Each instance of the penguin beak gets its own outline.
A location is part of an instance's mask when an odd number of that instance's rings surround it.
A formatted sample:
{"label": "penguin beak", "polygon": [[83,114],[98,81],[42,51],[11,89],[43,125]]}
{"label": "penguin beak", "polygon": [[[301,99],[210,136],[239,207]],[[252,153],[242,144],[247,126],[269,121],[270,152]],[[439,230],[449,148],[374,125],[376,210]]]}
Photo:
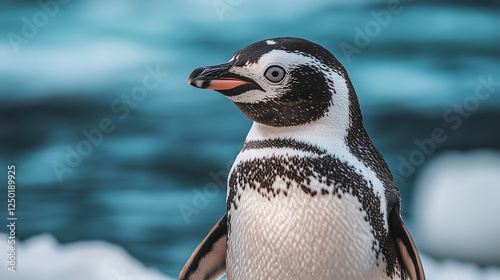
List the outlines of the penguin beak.
{"label": "penguin beak", "polygon": [[229,62],[223,64],[212,66],[201,67],[194,70],[190,75],[188,80],[188,84],[200,88],[205,89],[209,89],[219,91],[230,90],[235,88],[239,86],[245,85],[252,84],[251,82],[243,80],[243,77],[237,75],[227,71],[230,69],[234,62]]}

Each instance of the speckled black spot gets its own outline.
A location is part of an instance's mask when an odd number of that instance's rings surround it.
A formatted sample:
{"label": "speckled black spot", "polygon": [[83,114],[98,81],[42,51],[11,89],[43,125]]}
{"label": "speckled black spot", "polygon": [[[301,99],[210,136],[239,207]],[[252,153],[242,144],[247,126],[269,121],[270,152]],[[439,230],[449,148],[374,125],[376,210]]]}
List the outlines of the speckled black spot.
{"label": "speckled black spot", "polygon": [[[244,191],[256,191],[264,197],[271,199],[276,196],[277,190],[272,187],[277,177],[286,182],[293,181],[307,194],[312,196],[321,195],[341,195],[347,193],[359,198],[362,205],[362,210],[367,213],[366,219],[372,228],[376,242],[371,246],[377,258],[381,252],[385,258],[389,244],[388,234],[384,227],[385,222],[380,207],[380,198],[373,193],[372,189],[366,187],[369,183],[360,175],[356,172],[354,167],[343,162],[331,155],[327,154],[318,157],[276,156],[245,161],[238,164],[230,175],[229,182],[229,194],[227,202],[228,211],[233,207],[237,209],[239,200],[237,194]],[[312,178],[316,179],[325,178],[327,187],[323,187],[324,191],[318,192],[309,187],[309,183]]]}

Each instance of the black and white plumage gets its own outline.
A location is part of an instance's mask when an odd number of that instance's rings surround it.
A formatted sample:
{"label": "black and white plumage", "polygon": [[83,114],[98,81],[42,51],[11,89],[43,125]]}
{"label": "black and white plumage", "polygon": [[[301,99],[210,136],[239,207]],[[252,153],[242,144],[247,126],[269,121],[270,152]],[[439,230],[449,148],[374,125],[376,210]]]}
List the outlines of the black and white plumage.
{"label": "black and white plumage", "polygon": [[400,212],[400,195],[385,161],[372,144],[363,126],[361,113],[356,94],[345,69],[333,55],[321,46],[306,40],[297,38],[275,38],[257,42],[240,50],[225,64],[195,69],[189,78],[189,84],[201,88],[217,90],[232,100],[244,114],[254,122],[241,151],[234,162],[228,181],[227,213],[198,247],[180,274],[179,279],[216,279],[226,272],[228,280],[247,279],[425,279],[417,250],[402,220]]}

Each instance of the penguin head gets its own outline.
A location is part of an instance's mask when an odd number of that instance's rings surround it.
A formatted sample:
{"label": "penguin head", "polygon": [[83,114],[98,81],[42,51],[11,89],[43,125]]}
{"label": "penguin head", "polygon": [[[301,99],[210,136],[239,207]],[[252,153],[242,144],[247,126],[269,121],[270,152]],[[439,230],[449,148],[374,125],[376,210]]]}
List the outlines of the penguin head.
{"label": "penguin head", "polygon": [[[278,127],[284,127],[301,125],[316,121],[326,116],[330,111],[335,110],[336,103],[349,103],[349,95],[353,95],[357,102],[351,83],[344,68],[336,58],[327,50],[321,46],[304,39],[287,37],[263,40],[250,45],[236,52],[228,62],[219,65],[196,68],[191,74],[188,83],[199,88],[216,90],[231,99],[246,116],[257,123]],[[349,110],[341,110],[333,114],[349,114]]]}

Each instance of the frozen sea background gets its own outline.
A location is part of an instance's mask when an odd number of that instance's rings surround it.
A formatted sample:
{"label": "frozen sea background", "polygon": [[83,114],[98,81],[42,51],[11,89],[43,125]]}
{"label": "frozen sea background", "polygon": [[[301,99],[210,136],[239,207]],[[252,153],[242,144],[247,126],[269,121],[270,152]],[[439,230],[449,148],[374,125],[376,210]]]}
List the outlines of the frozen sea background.
{"label": "frozen sea background", "polygon": [[[478,221],[478,225],[463,224],[463,216],[453,214],[461,207],[474,211],[488,205],[482,198],[500,198],[500,188],[495,169],[486,174],[480,169],[462,181],[463,166],[455,162],[474,162],[474,167],[500,157],[500,4],[496,1],[403,1],[394,9],[389,9],[387,1],[317,1],[313,2],[267,1],[75,1],[50,7],[55,12],[44,19],[45,10],[35,1],[1,1],[0,6],[0,106],[1,126],[0,167],[15,164],[17,172],[17,239],[39,249],[57,271],[61,248],[73,248],[75,274],[91,271],[95,265],[82,266],[90,259],[102,255],[117,262],[101,265],[103,279],[115,279],[122,268],[137,272],[137,279],[151,279],[145,271],[154,270],[174,278],[195,247],[225,211],[225,180],[228,169],[238,152],[251,124],[231,102],[216,92],[200,91],[187,85],[187,77],[196,67],[226,62],[238,49],[258,40],[281,36],[304,37],[328,48],[347,68],[360,100],[366,127],[375,145],[384,156],[395,176],[402,194],[404,216],[431,269],[445,269],[451,262],[453,268],[467,269],[462,278],[436,273],[436,279],[497,279],[500,258],[485,249],[469,256],[452,249],[471,240],[498,248],[500,240],[477,234],[487,232],[500,233],[498,208],[492,207],[467,221]],[[82,131],[93,131],[108,118],[113,129],[78,160],[71,154],[87,139]],[[128,105],[123,100],[143,84],[143,79],[156,69],[163,74],[157,77],[158,85],[147,91],[142,100]],[[462,185],[456,191],[420,192],[419,182],[438,182],[435,187],[450,186],[447,181]],[[448,223],[468,232],[453,239],[455,243],[443,244]],[[78,255],[79,247],[70,245],[97,239],[96,253]],[[0,192],[0,217],[7,218],[6,188]],[[29,264],[33,254],[23,254],[20,248],[19,271]],[[478,199],[460,200],[475,193],[477,184],[488,186]],[[423,147],[438,129],[446,139]],[[36,276],[24,279],[57,279],[42,275],[50,270],[40,267]],[[430,209],[435,209],[439,219],[426,224]],[[357,48],[350,56],[341,48],[347,44]],[[436,174],[426,172],[426,165],[440,171],[440,161],[444,172]],[[63,165],[69,168],[58,176],[53,168]],[[24,37],[24,41],[12,45],[13,34]],[[36,31],[24,28],[26,21],[35,24]],[[358,29],[367,34],[364,41],[358,38]],[[442,179],[439,174],[446,174],[455,181]],[[465,201],[458,206],[444,201]],[[388,16],[378,24],[377,15]],[[0,177],[6,181],[6,168]],[[1,226],[0,233],[6,233],[6,226]]]}

